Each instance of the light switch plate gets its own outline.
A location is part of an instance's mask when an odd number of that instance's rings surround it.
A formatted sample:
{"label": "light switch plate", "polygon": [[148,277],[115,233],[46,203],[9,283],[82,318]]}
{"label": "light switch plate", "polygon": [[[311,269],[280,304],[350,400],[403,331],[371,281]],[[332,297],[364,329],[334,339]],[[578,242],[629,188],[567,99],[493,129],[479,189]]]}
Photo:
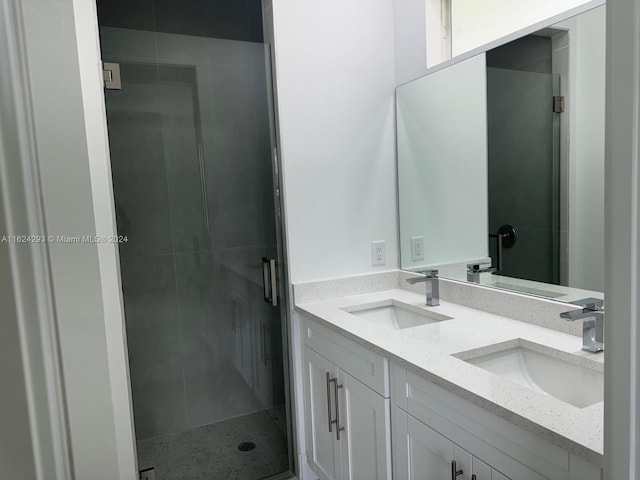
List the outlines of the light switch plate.
{"label": "light switch plate", "polygon": [[411,238],[411,257],[412,261],[424,260],[424,236],[415,236]]}
{"label": "light switch plate", "polygon": [[386,252],[385,241],[373,241],[371,244],[372,264],[373,266],[381,265],[385,265],[386,261]]}

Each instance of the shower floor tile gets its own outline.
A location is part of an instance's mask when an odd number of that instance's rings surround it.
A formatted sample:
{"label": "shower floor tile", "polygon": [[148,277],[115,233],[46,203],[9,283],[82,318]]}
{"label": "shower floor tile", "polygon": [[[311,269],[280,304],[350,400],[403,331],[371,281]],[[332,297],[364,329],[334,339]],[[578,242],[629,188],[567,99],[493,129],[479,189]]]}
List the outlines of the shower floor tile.
{"label": "shower floor tile", "polygon": [[[155,437],[137,442],[139,470],[155,467],[156,480],[256,480],[289,470],[284,407],[270,410],[265,410],[203,426],[179,433]],[[252,442],[256,444],[254,451],[240,452],[237,447],[241,442]]]}

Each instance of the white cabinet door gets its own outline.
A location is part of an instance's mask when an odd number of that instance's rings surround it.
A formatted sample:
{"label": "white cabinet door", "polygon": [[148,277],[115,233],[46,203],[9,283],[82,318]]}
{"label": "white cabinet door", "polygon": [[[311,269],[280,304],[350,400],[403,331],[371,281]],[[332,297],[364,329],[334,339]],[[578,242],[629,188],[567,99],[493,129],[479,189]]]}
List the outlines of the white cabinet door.
{"label": "white cabinet door", "polygon": [[394,444],[393,457],[394,478],[401,480],[447,480],[451,478],[451,463],[454,459],[455,445],[450,441],[430,428],[410,416],[395,405],[392,409],[393,440]]}
{"label": "white cabinet door", "polygon": [[[491,480],[510,480],[509,478],[499,472],[498,472],[495,470],[493,470]],[[483,480],[479,478],[478,480]]]}
{"label": "white cabinet door", "polygon": [[448,480],[452,478],[452,460],[456,461],[456,471],[462,471],[455,480],[511,480],[493,469],[491,467],[431,428],[409,415],[397,406],[393,405],[392,410],[393,446],[393,467],[394,479],[401,480]]}
{"label": "white cabinet door", "polygon": [[340,371],[338,394],[339,426],[345,428],[340,433],[340,440],[342,463],[342,479],[347,480],[391,480],[391,454],[389,401],[345,372]]}
{"label": "white cabinet door", "polygon": [[309,348],[305,347],[304,367],[306,427],[306,434],[308,457],[308,463],[320,480],[337,480],[341,479],[340,468],[340,445],[336,440],[336,425],[331,423],[337,417],[334,403],[335,395],[334,390],[337,383],[338,371],[336,366]]}
{"label": "white cabinet door", "polygon": [[450,441],[430,428],[408,415],[409,467],[409,479],[414,480],[439,480],[451,478],[451,463],[454,457],[455,449],[454,444]]}
{"label": "white cabinet door", "polygon": [[[472,462],[473,458],[471,454],[465,450],[458,446],[454,444],[454,459],[456,463],[455,466],[456,472],[460,472],[455,476],[456,480],[471,480],[472,476]],[[452,478],[453,474],[452,474],[447,478]]]}
{"label": "white cabinet door", "polygon": [[473,456],[472,461],[472,475],[475,475],[475,477],[471,476],[473,480],[494,480],[492,477],[493,472],[490,466]]}

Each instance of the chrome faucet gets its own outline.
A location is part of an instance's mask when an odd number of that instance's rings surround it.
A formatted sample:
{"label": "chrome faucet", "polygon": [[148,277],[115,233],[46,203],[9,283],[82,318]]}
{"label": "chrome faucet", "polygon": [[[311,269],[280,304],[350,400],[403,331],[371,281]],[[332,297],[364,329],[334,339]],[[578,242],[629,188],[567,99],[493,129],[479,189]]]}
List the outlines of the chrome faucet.
{"label": "chrome faucet", "polygon": [[467,264],[467,281],[471,282],[480,283],[480,273],[491,272],[495,272],[497,269],[489,266],[485,267],[482,267],[486,265],[490,265],[490,262],[479,262],[475,263],[471,263]]}
{"label": "chrome faucet", "polygon": [[560,317],[569,321],[573,321],[583,319],[583,345],[582,350],[596,353],[604,350],[604,319],[603,300],[594,298],[586,298],[588,299],[579,300],[572,303],[583,306],[584,308],[561,313]]}
{"label": "chrome faucet", "polygon": [[425,282],[426,286],[426,306],[439,306],[439,293],[438,270],[431,269],[427,270],[417,271],[413,273],[423,274],[421,276],[408,278],[406,281],[411,284]]}

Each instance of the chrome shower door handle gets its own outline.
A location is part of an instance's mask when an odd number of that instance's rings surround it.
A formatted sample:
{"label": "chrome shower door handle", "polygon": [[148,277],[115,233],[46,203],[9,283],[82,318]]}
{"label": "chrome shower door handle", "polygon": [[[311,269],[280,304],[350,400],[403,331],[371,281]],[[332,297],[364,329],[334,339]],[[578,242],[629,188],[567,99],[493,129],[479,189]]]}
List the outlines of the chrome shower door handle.
{"label": "chrome shower door handle", "polygon": [[274,307],[278,305],[277,300],[277,288],[276,265],[276,260],[266,257],[262,257],[263,280],[264,300],[269,303]]}

